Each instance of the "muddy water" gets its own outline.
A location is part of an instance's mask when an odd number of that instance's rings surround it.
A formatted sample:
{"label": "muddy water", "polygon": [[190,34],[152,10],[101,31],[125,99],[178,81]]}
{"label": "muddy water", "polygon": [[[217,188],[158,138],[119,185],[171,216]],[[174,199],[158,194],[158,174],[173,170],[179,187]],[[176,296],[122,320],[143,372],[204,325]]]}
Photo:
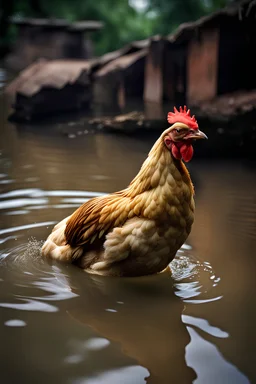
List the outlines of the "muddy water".
{"label": "muddy water", "polygon": [[[166,273],[156,276],[131,279],[115,279],[91,276],[74,267],[43,261],[39,255],[40,246],[56,222],[68,215],[82,203],[93,196],[118,190],[126,186],[137,171],[155,139],[154,135],[138,138],[93,132],[81,123],[26,125],[16,126],[6,121],[6,110],[2,107],[0,125],[1,154],[0,158],[1,216],[0,243],[0,383],[43,383],[84,384],[157,383],[239,384],[256,382],[255,354],[255,326],[256,322],[255,295],[256,219],[256,181],[254,164],[241,160],[220,162],[194,158],[189,167],[196,189],[196,218],[191,235],[171,265],[173,274]],[[71,126],[73,134],[68,135],[62,133]]]}

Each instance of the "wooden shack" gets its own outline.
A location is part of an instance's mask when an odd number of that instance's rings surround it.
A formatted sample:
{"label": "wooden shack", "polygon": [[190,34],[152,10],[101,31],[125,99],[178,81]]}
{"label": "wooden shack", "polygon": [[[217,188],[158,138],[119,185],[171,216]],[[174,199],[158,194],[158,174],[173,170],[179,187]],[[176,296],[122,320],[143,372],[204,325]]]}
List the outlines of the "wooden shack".
{"label": "wooden shack", "polygon": [[83,107],[88,107],[91,101],[91,84],[89,76],[90,65],[90,61],[49,60],[42,59],[33,64],[20,73],[19,77],[12,81],[6,90],[6,94],[13,103],[14,113],[11,117],[17,120],[30,120],[36,117],[46,116],[58,112],[66,112],[80,109]]}
{"label": "wooden shack", "polygon": [[246,0],[204,17],[195,22],[182,24],[175,33],[167,37],[164,42],[160,39],[151,42],[146,65],[146,72],[144,96],[145,101],[161,102],[167,100],[182,104],[197,105],[213,99],[217,96],[243,89],[248,90],[256,88],[256,78],[254,74],[256,62],[254,52],[256,48],[256,30],[255,15],[256,5],[255,1]]}
{"label": "wooden shack", "polygon": [[186,93],[186,82],[187,78],[186,73],[186,53],[187,51],[186,46],[173,44],[163,37],[153,37],[149,47],[149,52],[146,61],[145,78],[144,101],[154,103],[162,103],[163,100],[169,100],[174,101],[179,104],[184,102]]}
{"label": "wooden shack", "polygon": [[99,104],[117,106],[122,109],[124,108],[129,98],[138,98],[142,99],[144,87],[144,71],[147,52],[147,48],[121,56],[111,61],[96,72],[93,77],[93,102]]}
{"label": "wooden shack", "polygon": [[[58,21],[21,21],[24,46],[17,44],[17,50],[13,54],[12,59],[16,66],[43,56],[51,59],[52,63],[31,66],[6,88],[6,93],[16,100],[14,107],[17,112],[25,111],[25,117],[34,117],[48,110],[53,112],[93,105],[106,105],[124,109],[133,98],[135,103],[139,99],[151,104],[147,109],[152,113],[158,109],[152,107],[153,103],[158,104],[168,100],[168,106],[186,104],[197,107],[204,114],[226,116],[225,109],[231,114],[255,109],[256,78],[255,74],[256,60],[254,53],[256,46],[256,25],[255,18],[256,0],[243,0],[193,22],[183,24],[172,34],[166,37],[154,36],[149,39],[133,42],[113,52],[108,53],[98,58],[84,60],[80,58],[90,57],[91,48],[82,37],[84,31],[97,29],[93,22],[76,23],[72,25]],[[55,54],[58,58],[71,57],[73,60],[52,60]],[[57,34],[40,35],[39,31],[53,31]],[[220,98],[232,106],[232,110],[218,101]],[[250,99],[243,96],[250,93]],[[33,43],[33,34],[38,29],[38,34],[35,33]],[[46,43],[46,36],[50,37]],[[82,82],[80,76],[83,72]]]}
{"label": "wooden shack", "polygon": [[7,68],[12,70],[19,71],[32,63],[39,58],[54,59],[90,59],[93,55],[93,49],[90,37],[90,32],[98,30],[102,28],[103,24],[97,21],[86,21],[70,23],[65,20],[57,19],[42,19],[20,18],[13,18],[12,23],[17,27],[17,39],[12,51],[7,57],[5,61]]}
{"label": "wooden shack", "polygon": [[142,100],[144,84],[144,70],[146,53],[149,40],[141,40],[135,41],[114,52],[110,52],[98,58],[94,58],[89,60],[54,60],[40,59],[29,66],[18,75],[5,89],[5,93],[13,107],[14,111],[12,118],[29,120],[46,115],[62,112],[81,109],[88,109],[93,103],[112,104],[122,108],[129,97],[140,97]]}

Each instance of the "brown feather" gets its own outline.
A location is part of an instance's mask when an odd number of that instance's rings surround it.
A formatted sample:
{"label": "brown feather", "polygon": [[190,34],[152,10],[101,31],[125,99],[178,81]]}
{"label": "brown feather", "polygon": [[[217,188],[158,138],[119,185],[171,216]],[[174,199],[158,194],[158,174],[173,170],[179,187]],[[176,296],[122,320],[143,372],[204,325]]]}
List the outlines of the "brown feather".
{"label": "brown feather", "polygon": [[[103,243],[107,232],[108,232],[115,227],[123,224],[127,219],[129,211],[124,209],[129,199],[124,195],[111,194],[107,196],[95,198],[84,203],[81,207],[77,209],[67,222],[65,233],[66,243],[72,246],[84,246],[86,243],[91,242],[91,237],[101,237]],[[104,232],[105,236],[102,236]]]}

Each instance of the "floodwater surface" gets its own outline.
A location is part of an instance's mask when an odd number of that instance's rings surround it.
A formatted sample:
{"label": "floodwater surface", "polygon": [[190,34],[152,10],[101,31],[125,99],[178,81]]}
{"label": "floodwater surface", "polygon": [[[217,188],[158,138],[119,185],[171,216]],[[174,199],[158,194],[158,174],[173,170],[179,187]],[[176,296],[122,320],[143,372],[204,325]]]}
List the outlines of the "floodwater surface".
{"label": "floodwater surface", "polygon": [[[1,218],[0,241],[0,382],[4,384],[14,383],[113,384],[147,383],[154,384],[239,384],[256,383],[255,350],[255,333],[256,315],[255,306],[256,184],[254,164],[241,160],[221,161],[193,158],[189,167],[196,191],[196,216],[191,235],[171,264],[172,274],[166,272],[158,275],[138,278],[111,278],[89,275],[75,267],[42,260],[39,253],[40,247],[50,232],[54,224],[70,214],[85,201],[92,197],[124,188],[137,173],[156,137],[148,135],[137,137],[94,132],[80,122],[30,125],[14,125],[6,121],[6,110],[2,110],[0,125],[1,152],[0,156]],[[68,127],[72,127],[72,134],[63,134]]]}

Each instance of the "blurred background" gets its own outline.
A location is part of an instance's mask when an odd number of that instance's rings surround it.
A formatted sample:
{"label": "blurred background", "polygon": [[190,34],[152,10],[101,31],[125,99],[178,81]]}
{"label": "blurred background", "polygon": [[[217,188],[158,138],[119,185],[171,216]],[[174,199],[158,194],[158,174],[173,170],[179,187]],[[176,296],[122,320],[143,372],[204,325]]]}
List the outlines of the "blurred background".
{"label": "blurred background", "polygon": [[[0,3],[0,310],[0,382],[4,384],[28,383],[95,384],[169,384],[256,384],[255,353],[255,322],[256,180],[255,176],[256,142],[256,0],[250,0],[68,0],[5,0]],[[191,234],[171,264],[172,274],[167,273],[136,279],[106,279],[89,275],[71,265],[51,264],[41,258],[39,250],[55,224],[70,214],[88,199],[125,188],[137,173],[155,141],[167,127],[166,112],[186,103],[196,117],[201,130],[207,134],[209,140],[195,143],[193,160],[187,164],[195,188],[196,216]]]}
{"label": "blurred background", "polygon": [[96,20],[104,23],[104,30],[94,34],[92,38],[94,42],[95,50],[95,54],[98,55],[115,50],[130,42],[130,41],[144,39],[156,34],[161,34],[165,35],[169,34],[183,22],[193,21],[199,18],[231,3],[233,0],[186,0],[182,1],[156,0],[104,0],[98,3],[92,0],[81,1],[77,0],[72,1],[68,0],[48,0],[44,1],[40,0],[12,0],[8,1],[3,1],[0,17],[1,55],[10,49],[17,36],[17,29],[12,25],[10,25],[9,18],[13,16],[36,18],[51,18],[64,19],[70,22],[81,20]]}
{"label": "blurred background", "polygon": [[[252,54],[256,46],[254,35],[256,31],[255,15],[256,3],[252,0],[197,0],[175,1],[159,0],[101,1],[98,5],[93,1],[55,1],[26,0],[2,2],[1,14],[0,54],[2,58],[2,65],[9,80],[4,90],[10,105],[9,115],[17,121],[37,120],[71,111],[91,113],[96,116],[103,111],[104,115],[133,112],[142,112],[144,116],[134,114],[126,116],[123,121],[131,121],[141,127],[154,125],[155,120],[162,120],[168,109],[174,106],[187,104],[193,108],[199,119],[235,124],[240,117],[251,122],[256,110],[256,81],[254,71],[256,60]],[[240,136],[255,136],[250,122],[246,131],[240,132]],[[107,127],[115,128],[115,123],[109,122]],[[99,124],[106,126],[104,118]]]}

